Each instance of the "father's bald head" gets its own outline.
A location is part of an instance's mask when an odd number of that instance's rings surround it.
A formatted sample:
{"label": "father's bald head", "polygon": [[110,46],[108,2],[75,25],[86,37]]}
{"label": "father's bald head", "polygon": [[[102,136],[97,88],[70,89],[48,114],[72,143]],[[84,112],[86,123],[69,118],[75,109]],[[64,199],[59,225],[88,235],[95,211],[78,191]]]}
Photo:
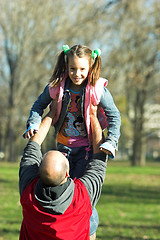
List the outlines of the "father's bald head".
{"label": "father's bald head", "polygon": [[53,150],[55,151],[50,151],[45,154],[40,165],[39,170],[40,177],[43,183],[44,184],[48,186],[55,186],[60,185],[66,181],[68,176],[69,176],[69,164],[67,159],[61,152],[57,151]]}

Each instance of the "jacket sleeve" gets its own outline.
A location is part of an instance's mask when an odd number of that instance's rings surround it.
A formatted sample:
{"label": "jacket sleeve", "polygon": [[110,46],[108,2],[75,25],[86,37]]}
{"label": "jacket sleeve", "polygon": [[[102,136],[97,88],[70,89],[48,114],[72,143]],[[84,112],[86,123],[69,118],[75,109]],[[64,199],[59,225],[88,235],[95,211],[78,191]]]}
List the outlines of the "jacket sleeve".
{"label": "jacket sleeve", "polygon": [[108,129],[106,140],[104,144],[103,142],[103,147],[112,152],[113,151],[112,155],[115,156],[115,150],[118,150],[118,141],[120,136],[120,132],[121,120],[120,113],[116,106],[112,97],[112,96],[107,88],[104,88],[103,93],[100,100],[101,107],[102,107],[104,111],[107,118],[107,124],[108,122],[107,131]]}
{"label": "jacket sleeve", "polygon": [[31,182],[37,177],[38,177],[38,169],[42,158],[41,149],[39,144],[33,141],[29,141],[26,147],[25,147],[23,155],[20,163],[19,176],[19,187],[20,195],[22,194],[24,190],[28,185]]}
{"label": "jacket sleeve", "polygon": [[49,89],[49,85],[47,85],[44,90],[38,98],[34,103],[30,111],[30,113],[29,117],[27,121],[27,129],[31,124],[35,124],[34,123],[39,126],[41,122],[42,116],[45,108],[49,105],[52,100],[51,96],[50,98]]}
{"label": "jacket sleeve", "polygon": [[105,154],[103,153],[98,153],[94,155],[93,156],[93,160],[88,164],[84,175],[80,179],[86,187],[90,197],[91,203],[92,208],[94,208],[98,201],[100,197],[103,183],[105,178],[107,163],[107,159]]}

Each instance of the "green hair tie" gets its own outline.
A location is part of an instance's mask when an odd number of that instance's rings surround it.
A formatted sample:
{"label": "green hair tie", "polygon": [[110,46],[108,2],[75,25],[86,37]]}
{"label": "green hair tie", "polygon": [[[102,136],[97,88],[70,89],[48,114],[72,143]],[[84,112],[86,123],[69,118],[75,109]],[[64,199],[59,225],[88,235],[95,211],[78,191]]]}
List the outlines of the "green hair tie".
{"label": "green hair tie", "polygon": [[63,45],[62,48],[64,52],[65,55],[67,55],[67,54],[70,50],[69,46],[67,45]]}
{"label": "green hair tie", "polygon": [[101,50],[99,49],[95,49],[97,50],[92,51],[92,56],[94,60],[96,57],[101,55]]}

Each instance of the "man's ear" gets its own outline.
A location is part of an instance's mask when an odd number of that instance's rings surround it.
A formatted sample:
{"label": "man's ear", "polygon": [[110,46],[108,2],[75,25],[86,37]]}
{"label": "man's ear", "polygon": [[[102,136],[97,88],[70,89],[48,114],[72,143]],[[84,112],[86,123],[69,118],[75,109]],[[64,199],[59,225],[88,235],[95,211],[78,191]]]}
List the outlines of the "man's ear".
{"label": "man's ear", "polygon": [[66,172],[66,177],[69,177],[69,172]]}

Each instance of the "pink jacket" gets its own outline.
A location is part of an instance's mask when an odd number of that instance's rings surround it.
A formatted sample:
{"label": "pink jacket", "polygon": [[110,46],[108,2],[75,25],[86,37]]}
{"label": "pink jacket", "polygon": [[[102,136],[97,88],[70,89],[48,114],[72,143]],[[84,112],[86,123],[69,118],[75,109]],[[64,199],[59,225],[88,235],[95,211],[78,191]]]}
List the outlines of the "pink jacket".
{"label": "pink jacket", "polygon": [[[107,80],[103,78],[99,78],[95,86],[92,86],[88,81],[85,92],[85,121],[88,137],[90,144],[91,142],[91,133],[90,114],[90,109],[91,99],[94,105],[98,105],[100,103],[100,99],[103,92],[103,88],[108,85],[108,80]],[[61,82],[58,86],[49,88],[49,92],[52,99],[56,99],[58,93],[58,102],[56,118],[54,119],[53,124],[54,125],[57,121],[59,117],[61,111],[62,105],[62,100],[64,92],[65,81],[67,77],[67,75]],[[99,122],[100,122],[102,129],[105,129],[107,126],[107,118],[102,108],[101,108],[98,113]]]}

